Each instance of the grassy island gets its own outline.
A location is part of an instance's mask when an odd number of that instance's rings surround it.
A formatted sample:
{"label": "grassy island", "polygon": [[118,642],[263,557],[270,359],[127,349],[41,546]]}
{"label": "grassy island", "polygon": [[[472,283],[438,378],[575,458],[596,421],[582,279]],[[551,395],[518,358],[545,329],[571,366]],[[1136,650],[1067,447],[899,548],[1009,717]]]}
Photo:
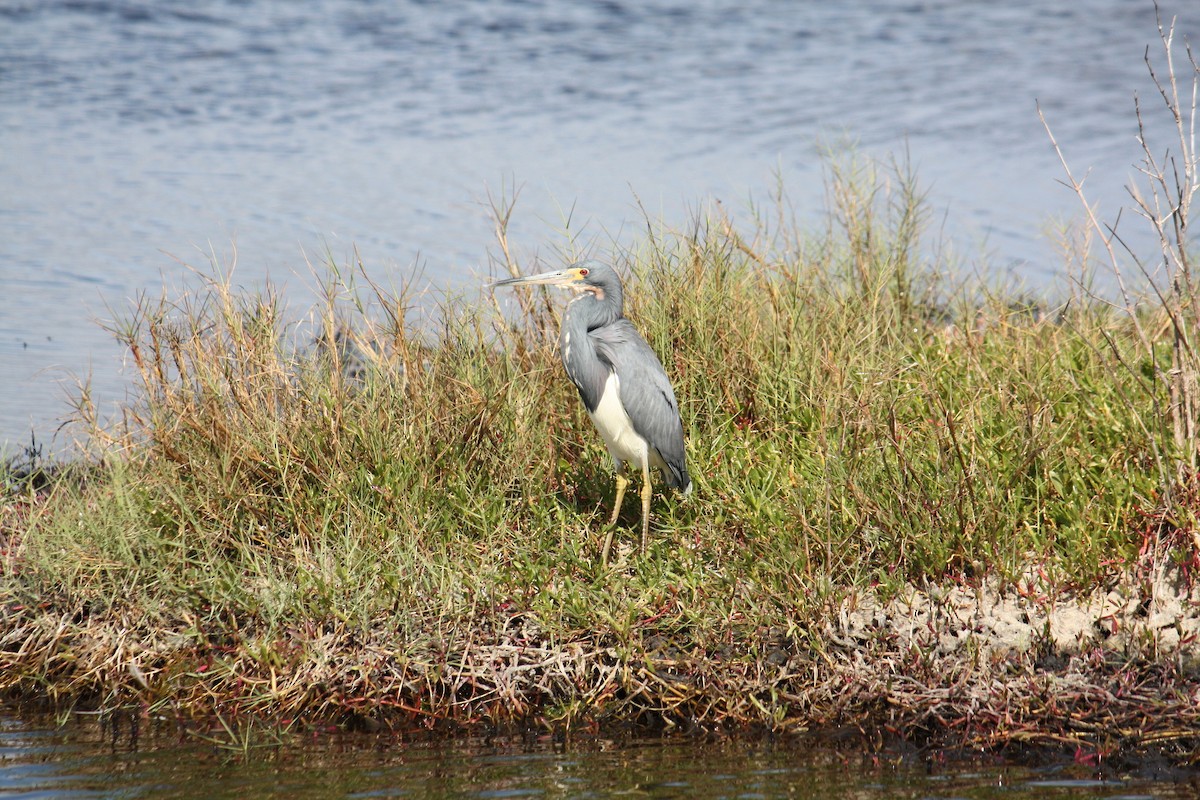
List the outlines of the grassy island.
{"label": "grassy island", "polygon": [[649,552],[638,553],[637,504],[627,502],[608,569],[598,559],[613,492],[608,457],[557,362],[557,299],[541,294],[443,301],[436,326],[412,326],[405,315],[414,298],[382,287],[361,264],[329,269],[328,302],[313,312],[311,329],[291,321],[272,289],[243,295],[218,276],[197,293],[140,302],[118,328],[141,384],[119,423],[90,429],[88,459],[31,476],[9,470],[0,507],[0,689],[11,698],[211,720],[328,721],[401,730],[521,725],[569,735],[627,723],[684,730],[850,731],[874,744],[896,736],[931,745],[995,749],[1049,744],[1103,759],[1154,750],[1181,764],[1200,760],[1200,486],[1196,474],[1196,329],[1186,237],[1161,224],[1167,290],[1110,302],[1078,287],[1055,304],[961,281],[924,234],[924,203],[906,170],[846,160],[831,162],[826,222],[807,228],[791,219],[784,199],[746,224],[713,211],[682,232],[651,225],[639,244],[610,254],[626,278],[627,314],[661,356],[679,397],[696,491],[689,499],[656,494]]}

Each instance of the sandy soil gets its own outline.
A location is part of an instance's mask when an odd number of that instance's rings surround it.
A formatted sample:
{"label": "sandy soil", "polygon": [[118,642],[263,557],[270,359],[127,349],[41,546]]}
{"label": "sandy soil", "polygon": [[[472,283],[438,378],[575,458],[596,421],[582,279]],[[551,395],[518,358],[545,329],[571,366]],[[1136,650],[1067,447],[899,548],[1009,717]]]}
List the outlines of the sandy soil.
{"label": "sandy soil", "polygon": [[1002,586],[999,580],[986,579],[980,587],[914,587],[885,604],[868,597],[849,599],[830,633],[851,643],[875,639],[883,632],[898,643],[947,657],[971,647],[984,654],[1024,653],[1036,648],[1047,648],[1061,655],[1074,655],[1097,647],[1134,658],[1156,659],[1173,656],[1192,666],[1200,664],[1200,581],[1189,581],[1171,559],[1160,554],[1154,561],[1104,587],[1087,592],[1064,593],[1050,589],[1052,582],[1031,571],[1014,585]]}

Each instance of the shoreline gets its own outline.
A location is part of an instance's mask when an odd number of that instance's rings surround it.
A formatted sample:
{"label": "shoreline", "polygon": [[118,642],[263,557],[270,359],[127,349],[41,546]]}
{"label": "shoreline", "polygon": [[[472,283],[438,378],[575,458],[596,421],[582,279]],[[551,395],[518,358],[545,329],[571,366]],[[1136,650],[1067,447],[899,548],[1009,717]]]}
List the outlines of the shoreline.
{"label": "shoreline", "polygon": [[[1111,588],[1053,601],[1030,585],[916,588],[886,603],[862,597],[842,603],[821,631],[757,631],[708,653],[655,633],[624,644],[607,635],[554,641],[528,612],[492,618],[475,630],[447,631],[439,647],[405,645],[394,624],[383,621],[367,630],[332,624],[295,628],[267,638],[250,628],[199,625],[194,619],[159,628],[126,617],[89,618],[84,608],[65,615],[5,604],[0,610],[0,692],[13,703],[157,716],[184,723],[278,726],[333,724],[345,730],[461,736],[520,730],[567,738],[623,730],[693,735],[837,738],[876,753],[897,742],[926,751],[998,755],[1055,753],[1088,763],[1128,764],[1150,759],[1190,770],[1200,765],[1200,586],[1187,587],[1175,570],[1157,570],[1149,585],[1138,575]],[[825,641],[818,649],[805,644],[814,637]]]}

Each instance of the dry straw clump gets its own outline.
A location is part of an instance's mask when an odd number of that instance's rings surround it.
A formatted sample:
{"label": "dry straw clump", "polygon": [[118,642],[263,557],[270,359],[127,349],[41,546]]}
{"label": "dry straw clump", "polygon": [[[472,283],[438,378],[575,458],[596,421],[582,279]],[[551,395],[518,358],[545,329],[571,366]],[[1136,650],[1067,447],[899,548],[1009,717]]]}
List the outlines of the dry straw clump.
{"label": "dry straw clump", "polygon": [[[1195,641],[1169,647],[1154,636],[1154,615],[1130,626],[1142,635],[1119,649],[1080,639],[1069,645],[1036,636],[1028,647],[979,629],[981,604],[967,614],[924,598],[909,597],[879,609],[847,602],[833,616],[819,649],[778,629],[714,650],[691,648],[653,634],[631,648],[606,635],[581,634],[571,641],[557,641],[526,615],[513,613],[491,630],[445,631],[442,639],[407,646],[390,619],[364,630],[337,623],[272,632],[228,631],[223,639],[198,642],[194,631],[136,627],[130,619],[114,619],[83,626],[75,619],[7,609],[0,651],[8,665],[38,663],[36,675],[6,669],[2,689],[28,698],[37,684],[52,701],[77,702],[85,696],[107,709],[137,709],[206,724],[216,717],[227,729],[265,718],[285,726],[295,720],[334,720],[352,727],[401,731],[531,728],[582,736],[632,724],[694,732],[757,729],[782,734],[847,731],[879,748],[897,737],[931,746],[1009,752],[1025,747],[1051,747],[1114,762],[1152,751],[1181,763],[1194,763],[1200,714]],[[1061,601],[1042,616],[1080,611],[1079,604]],[[1110,615],[1095,617],[1096,627],[1115,622]],[[998,604],[1014,604],[1011,591]]]}

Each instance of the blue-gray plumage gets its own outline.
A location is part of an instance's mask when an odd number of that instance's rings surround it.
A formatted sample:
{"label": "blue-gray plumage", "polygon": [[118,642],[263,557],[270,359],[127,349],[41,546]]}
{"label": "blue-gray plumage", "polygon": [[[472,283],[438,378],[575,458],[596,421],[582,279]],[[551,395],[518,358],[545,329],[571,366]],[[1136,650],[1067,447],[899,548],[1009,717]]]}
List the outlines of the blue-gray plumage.
{"label": "blue-gray plumage", "polygon": [[[623,290],[619,276],[611,267],[588,259],[561,271],[498,281],[494,286],[541,284],[561,286],[577,292],[567,307],[560,333],[560,353],[563,365],[609,450],[617,473],[616,499],[610,526],[615,524],[628,482],[624,472],[629,464],[642,471],[642,550],[647,546],[649,524],[649,509],[652,491],[650,470],[658,467],[668,485],[688,494],[692,488],[686,465],[683,430],[675,395],[658,357],[623,314]],[[610,528],[603,547],[602,559],[606,564],[613,534]]]}

